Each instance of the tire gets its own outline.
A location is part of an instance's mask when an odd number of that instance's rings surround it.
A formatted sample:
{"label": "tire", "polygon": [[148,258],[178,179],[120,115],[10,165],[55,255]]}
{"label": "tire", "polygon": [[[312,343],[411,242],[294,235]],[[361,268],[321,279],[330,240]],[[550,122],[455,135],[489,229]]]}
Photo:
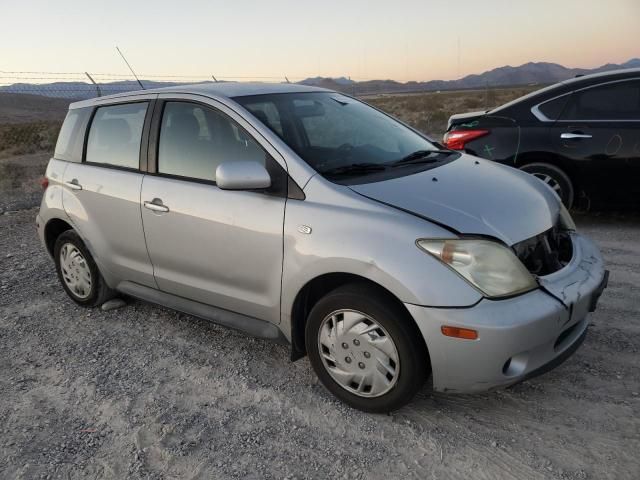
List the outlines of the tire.
{"label": "tire", "polygon": [[399,408],[409,402],[421,387],[430,371],[428,355],[420,332],[410,316],[382,290],[365,284],[348,284],[329,293],[318,301],[310,312],[305,329],[306,348],[311,363],[319,379],[328,390],[345,403],[359,410],[375,413],[388,412]]}
{"label": "tire", "polygon": [[[115,295],[114,291],[108,287],[98,269],[91,255],[81,239],[73,230],[67,230],[57,238],[54,247],[54,259],[59,280],[68,296],[79,305],[86,307],[97,307]],[[62,258],[63,254],[67,258],[67,262]],[[83,281],[88,277],[89,281]]]}
{"label": "tire", "polygon": [[546,163],[532,163],[521,167],[521,170],[531,174],[535,176],[548,185],[558,194],[566,208],[569,209],[573,206],[574,200],[574,188],[572,182],[567,174],[559,168],[553,165]]}

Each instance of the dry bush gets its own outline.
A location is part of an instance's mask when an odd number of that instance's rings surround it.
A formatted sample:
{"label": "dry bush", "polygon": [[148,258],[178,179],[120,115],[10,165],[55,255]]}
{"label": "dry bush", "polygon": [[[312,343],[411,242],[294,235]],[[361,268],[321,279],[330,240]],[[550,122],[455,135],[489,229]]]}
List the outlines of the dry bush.
{"label": "dry bush", "polygon": [[513,87],[515,88],[432,92],[420,94],[392,94],[374,97],[365,97],[365,101],[396,117],[412,126],[436,139],[440,139],[446,129],[448,118],[453,114],[493,108],[533,91],[540,87]]}
{"label": "dry bush", "polygon": [[61,126],[60,122],[32,122],[30,123],[6,124],[0,126],[0,157],[5,157],[42,152],[52,152],[55,146],[57,136]]}

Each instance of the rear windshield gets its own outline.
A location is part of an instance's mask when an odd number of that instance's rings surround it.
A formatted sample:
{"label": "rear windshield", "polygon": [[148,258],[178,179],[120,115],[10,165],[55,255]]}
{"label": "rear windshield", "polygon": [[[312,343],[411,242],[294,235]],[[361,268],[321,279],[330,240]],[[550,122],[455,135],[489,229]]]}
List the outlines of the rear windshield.
{"label": "rear windshield", "polygon": [[89,107],[69,110],[61,128],[56,145],[54,156],[56,159],[80,163],[82,159],[82,152],[86,127],[91,110]]}

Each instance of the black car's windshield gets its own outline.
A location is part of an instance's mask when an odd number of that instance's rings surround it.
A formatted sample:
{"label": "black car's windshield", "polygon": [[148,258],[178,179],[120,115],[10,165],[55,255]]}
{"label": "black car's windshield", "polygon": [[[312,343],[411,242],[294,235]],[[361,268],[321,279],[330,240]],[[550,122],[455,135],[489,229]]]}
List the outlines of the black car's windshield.
{"label": "black car's windshield", "polygon": [[328,177],[361,176],[379,172],[393,166],[421,164],[423,169],[438,162],[434,159],[424,160],[419,159],[434,156],[445,157],[437,147],[410,129],[373,108],[352,98],[333,92],[270,94],[234,98],[284,141],[303,159],[317,171]]}

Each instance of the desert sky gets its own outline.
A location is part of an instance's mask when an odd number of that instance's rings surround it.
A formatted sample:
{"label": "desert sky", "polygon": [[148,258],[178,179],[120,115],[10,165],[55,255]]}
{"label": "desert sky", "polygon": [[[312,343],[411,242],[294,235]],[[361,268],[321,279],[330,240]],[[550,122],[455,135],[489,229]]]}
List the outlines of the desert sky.
{"label": "desert sky", "polygon": [[181,75],[199,77],[210,73],[220,77],[264,79],[282,78],[299,79],[311,76],[349,76],[355,80],[388,78],[401,81],[414,80],[451,79],[505,65],[518,65],[531,61],[557,62],[566,66],[591,68],[606,63],[620,63],[640,55],[640,0],[386,0],[326,0],[319,2],[296,0],[251,1],[247,0],[156,0],[152,2],[116,0],[99,2],[83,0],[3,0],[0,19],[0,71],[93,72],[128,74],[127,69],[114,48],[118,45],[138,72],[144,75]]}

